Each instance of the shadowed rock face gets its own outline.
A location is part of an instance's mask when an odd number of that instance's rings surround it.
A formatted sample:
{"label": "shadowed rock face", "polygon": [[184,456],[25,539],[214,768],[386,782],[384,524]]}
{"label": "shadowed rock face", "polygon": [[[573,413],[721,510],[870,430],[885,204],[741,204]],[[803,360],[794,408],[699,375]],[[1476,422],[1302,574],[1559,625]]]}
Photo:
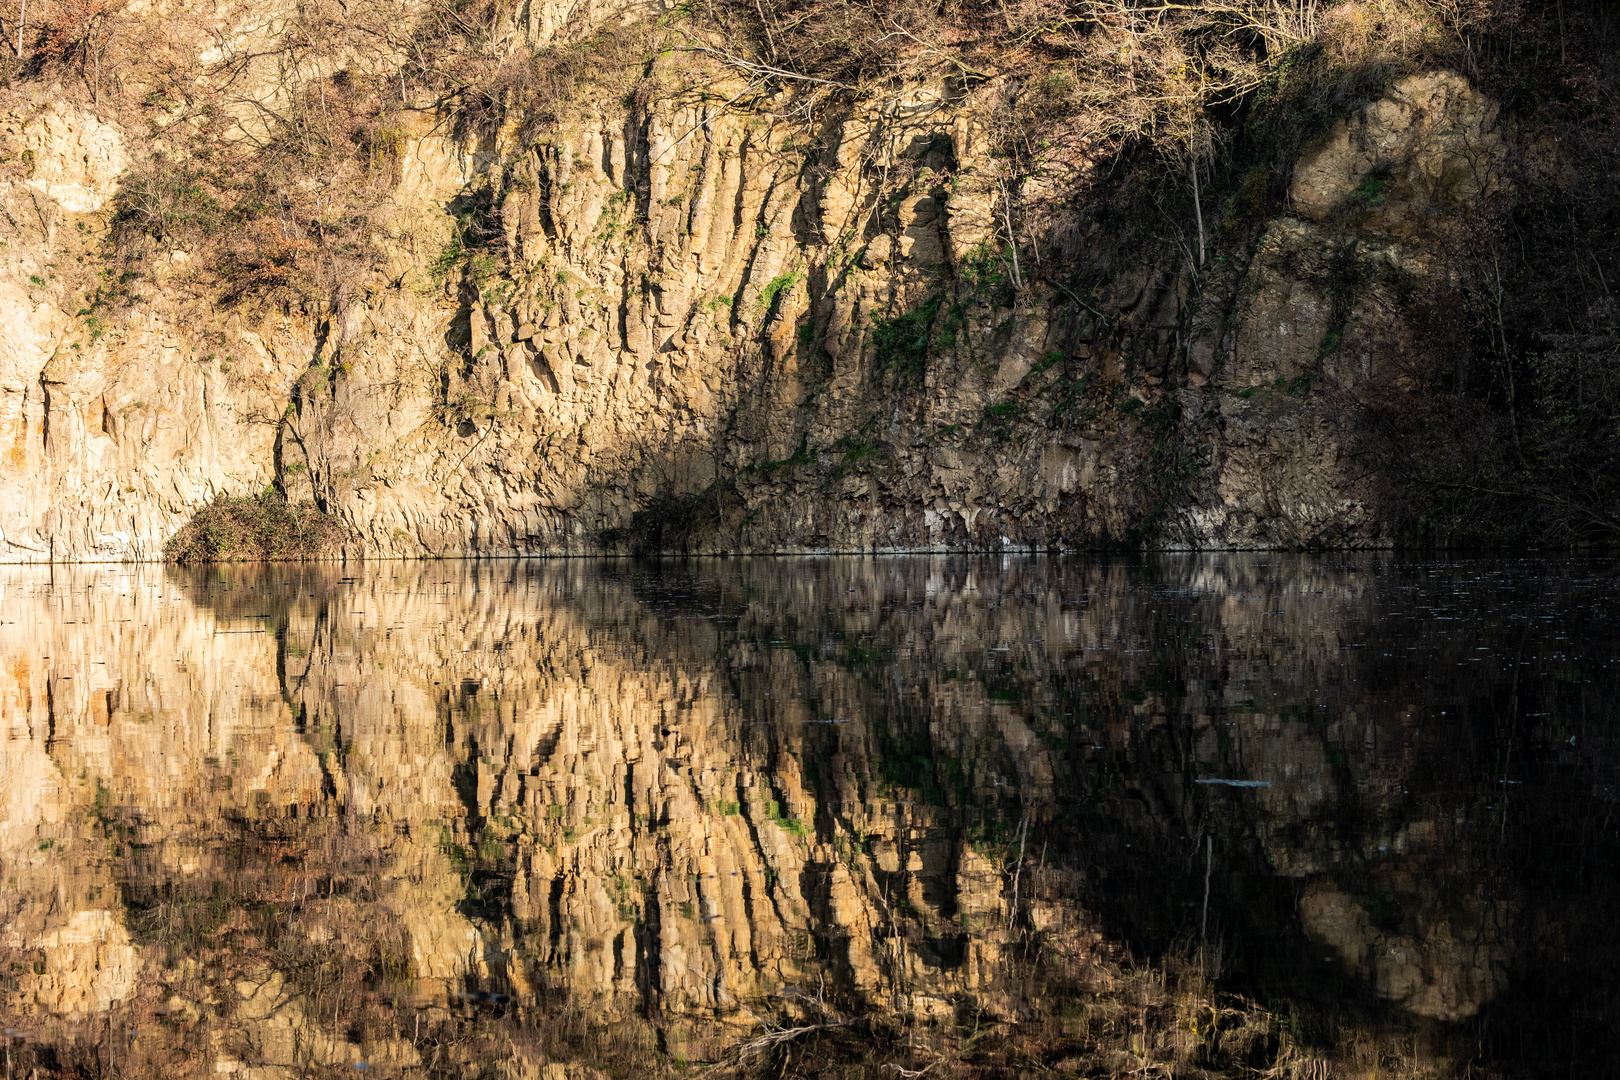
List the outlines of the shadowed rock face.
{"label": "shadowed rock face", "polygon": [[[421,1023],[553,1002],[646,1033],[669,1055],[713,1059],[766,1024],[884,1016],[936,1028],[963,1017],[1026,1025],[1120,990],[1128,965],[1196,950],[1219,986],[1302,1003],[1335,1001],[1370,1029],[1460,1033],[1499,1058],[1528,1000],[1568,1011],[1581,1029],[1611,1005],[1599,973],[1613,934],[1591,935],[1613,903],[1613,628],[1599,609],[1609,571],[1584,563],[1521,579],[1515,566],[1236,557],[1125,562],[927,559],[734,562],[414,564],[343,570],[9,572],[1,582],[0,687],[7,736],[0,744],[0,942],[17,960],[6,983],[8,1015],[40,1041],[75,1039],[111,1010],[181,1040],[203,1039],[219,1068],[294,1069],[297,1063],[427,1065]],[[335,963],[376,973],[347,1011]]]}

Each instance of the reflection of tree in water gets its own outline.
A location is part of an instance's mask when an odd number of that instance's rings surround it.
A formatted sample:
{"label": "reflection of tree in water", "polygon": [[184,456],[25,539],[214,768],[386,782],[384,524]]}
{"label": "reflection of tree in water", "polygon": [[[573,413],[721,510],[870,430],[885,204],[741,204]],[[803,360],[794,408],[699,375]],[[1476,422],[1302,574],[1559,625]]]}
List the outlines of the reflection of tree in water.
{"label": "reflection of tree in water", "polygon": [[[1390,1066],[1595,1059],[1576,1039],[1608,1005],[1604,917],[1615,843],[1601,788],[1608,689],[1581,643],[1599,636],[1598,581],[1572,576],[1516,584],[1464,567],[1415,571],[1379,557],[1302,560],[1239,558],[1115,562],[937,559],[406,566],[350,578],[322,568],[172,577],[207,633],[259,624],[273,633],[227,639],[264,650],[261,676],[213,677],[204,738],[164,787],[94,803],[78,837],[112,851],[83,872],[113,882],[145,979],[113,1012],[172,1037],[142,1040],[149,1062],[208,1034],[217,1059],[264,1063],[290,1037],[302,1068],[352,1057],[459,1073],[510,1039],[536,1062],[549,1058],[640,1070],[758,1049],[750,1067],[789,1070],[812,1060],[993,1073],[1036,1060],[1061,1070],[1306,1068],[1313,1059]],[[159,744],[132,716],[156,711],[128,692],[100,723],[126,755],[96,760],[89,715],[58,717],[58,769],[102,776],[115,793],[140,750],[199,740],[171,722]],[[45,999],[14,973],[12,1007],[39,1025]],[[25,885],[11,926],[40,909]],[[58,1041],[89,1034],[94,1017],[58,1029]]]}

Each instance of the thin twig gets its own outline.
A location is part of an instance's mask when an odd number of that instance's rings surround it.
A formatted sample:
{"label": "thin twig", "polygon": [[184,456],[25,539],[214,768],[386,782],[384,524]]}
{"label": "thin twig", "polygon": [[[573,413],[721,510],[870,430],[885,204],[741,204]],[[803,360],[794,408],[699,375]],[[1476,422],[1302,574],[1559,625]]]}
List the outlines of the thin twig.
{"label": "thin twig", "polygon": [[723,63],[746,71],[815,84],[829,86],[845,90],[856,91],[857,87],[837,81],[822,79],[773,66],[751,62],[719,49],[704,45],[688,46],[688,51],[704,52],[716,57]]}
{"label": "thin twig", "polygon": [[770,21],[766,16],[762,4],[762,0],[755,0],[756,11],[758,12],[766,37],[767,42],[772,58],[773,63],[777,62],[778,56],[770,25]]}
{"label": "thin twig", "polygon": [[847,1021],[832,1022],[775,1030],[745,1042],[737,1047],[737,1057],[730,1063],[718,1063],[706,1071],[711,1072],[724,1068],[736,1068],[755,1057],[801,1036],[819,1031],[847,1026]]}
{"label": "thin twig", "polygon": [[988,80],[994,77],[981,70],[971,67],[954,55],[904,29],[896,22],[891,20],[894,29],[889,33],[872,40],[871,44],[877,44],[895,36],[902,36],[922,46],[925,54],[932,53],[943,58],[952,64],[966,77]]}
{"label": "thin twig", "polygon": [[683,135],[652,160],[649,164],[655,164],[672,151],[698,130],[723,114],[728,107],[762,83],[763,79],[757,79],[749,82],[741,92],[725,102],[714,113],[707,113]]}
{"label": "thin twig", "polygon": [[1212,864],[1212,836],[1206,836],[1206,872],[1204,882],[1204,890],[1201,925],[1201,943],[1207,942],[1207,920]]}
{"label": "thin twig", "polygon": [[1011,929],[1017,913],[1019,893],[1019,885],[1027,835],[1028,812],[1021,819],[1020,828],[1019,851],[1013,879],[1012,900],[1007,919],[1007,930]]}
{"label": "thin twig", "polygon": [[1022,290],[1023,284],[1018,259],[1018,246],[1016,234],[1013,229],[1010,213],[1010,199],[1005,177],[998,175],[998,181],[1003,199],[1003,206],[1004,216],[1011,252],[1013,284],[1015,290]]}

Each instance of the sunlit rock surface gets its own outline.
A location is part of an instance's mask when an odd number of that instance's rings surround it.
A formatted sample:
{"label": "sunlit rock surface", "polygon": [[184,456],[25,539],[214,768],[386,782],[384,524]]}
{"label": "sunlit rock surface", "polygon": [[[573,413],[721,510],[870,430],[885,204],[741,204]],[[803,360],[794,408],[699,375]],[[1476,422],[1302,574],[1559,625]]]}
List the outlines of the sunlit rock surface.
{"label": "sunlit rock surface", "polygon": [[[126,308],[103,308],[98,272],[133,134],[58,100],[0,111],[0,158],[33,163],[0,176],[0,202],[18,208],[0,269],[0,562],[157,560],[176,531],[210,500],[277,488],[341,518],[353,553],[403,557],[666,551],[750,552],[1094,549],[1121,543],[1200,548],[1383,547],[1402,535],[1401,512],[1368,466],[1349,401],[1451,364],[1417,345],[1390,285],[1368,284],[1346,314],[1334,274],[1421,286],[1437,251],[1503,183],[1497,106],[1455,73],[1415,73],[1336,127],[1299,162],[1292,200],[1307,219],[1275,218],[1212,292],[1175,259],[1109,267],[1090,301],[1058,284],[1010,292],[983,283],[1003,241],[996,94],[933,81],[900,84],[888,98],[835,105],[810,123],[771,92],[684,49],[653,65],[667,87],[649,98],[587,97],[537,134],[526,121],[468,135],[434,107],[408,113],[374,267],[357,275],[341,308],[203,302],[192,251],[155,256]],[[211,13],[218,31],[193,44],[235,82],[241,137],[256,139],[283,99],[321,85],[264,58],[283,27],[259,7]],[[440,267],[472,206],[500,225],[496,278]],[[529,7],[510,32],[538,49],[564,31],[556,6]],[[626,14],[618,5],[572,5],[566,36],[588,35]],[[920,334],[925,355],[899,357],[880,337]],[[1365,221],[1315,221],[1365,201]]]}

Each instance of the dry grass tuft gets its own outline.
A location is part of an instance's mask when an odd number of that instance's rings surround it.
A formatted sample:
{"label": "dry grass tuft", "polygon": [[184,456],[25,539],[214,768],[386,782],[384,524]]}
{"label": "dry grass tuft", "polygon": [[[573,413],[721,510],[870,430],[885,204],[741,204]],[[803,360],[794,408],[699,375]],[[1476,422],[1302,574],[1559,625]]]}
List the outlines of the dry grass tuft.
{"label": "dry grass tuft", "polygon": [[254,497],[220,497],[203,507],[165,544],[165,559],[180,563],[330,559],[338,552],[347,531],[339,519],[321,512],[313,503],[292,504],[279,494],[268,492]]}

